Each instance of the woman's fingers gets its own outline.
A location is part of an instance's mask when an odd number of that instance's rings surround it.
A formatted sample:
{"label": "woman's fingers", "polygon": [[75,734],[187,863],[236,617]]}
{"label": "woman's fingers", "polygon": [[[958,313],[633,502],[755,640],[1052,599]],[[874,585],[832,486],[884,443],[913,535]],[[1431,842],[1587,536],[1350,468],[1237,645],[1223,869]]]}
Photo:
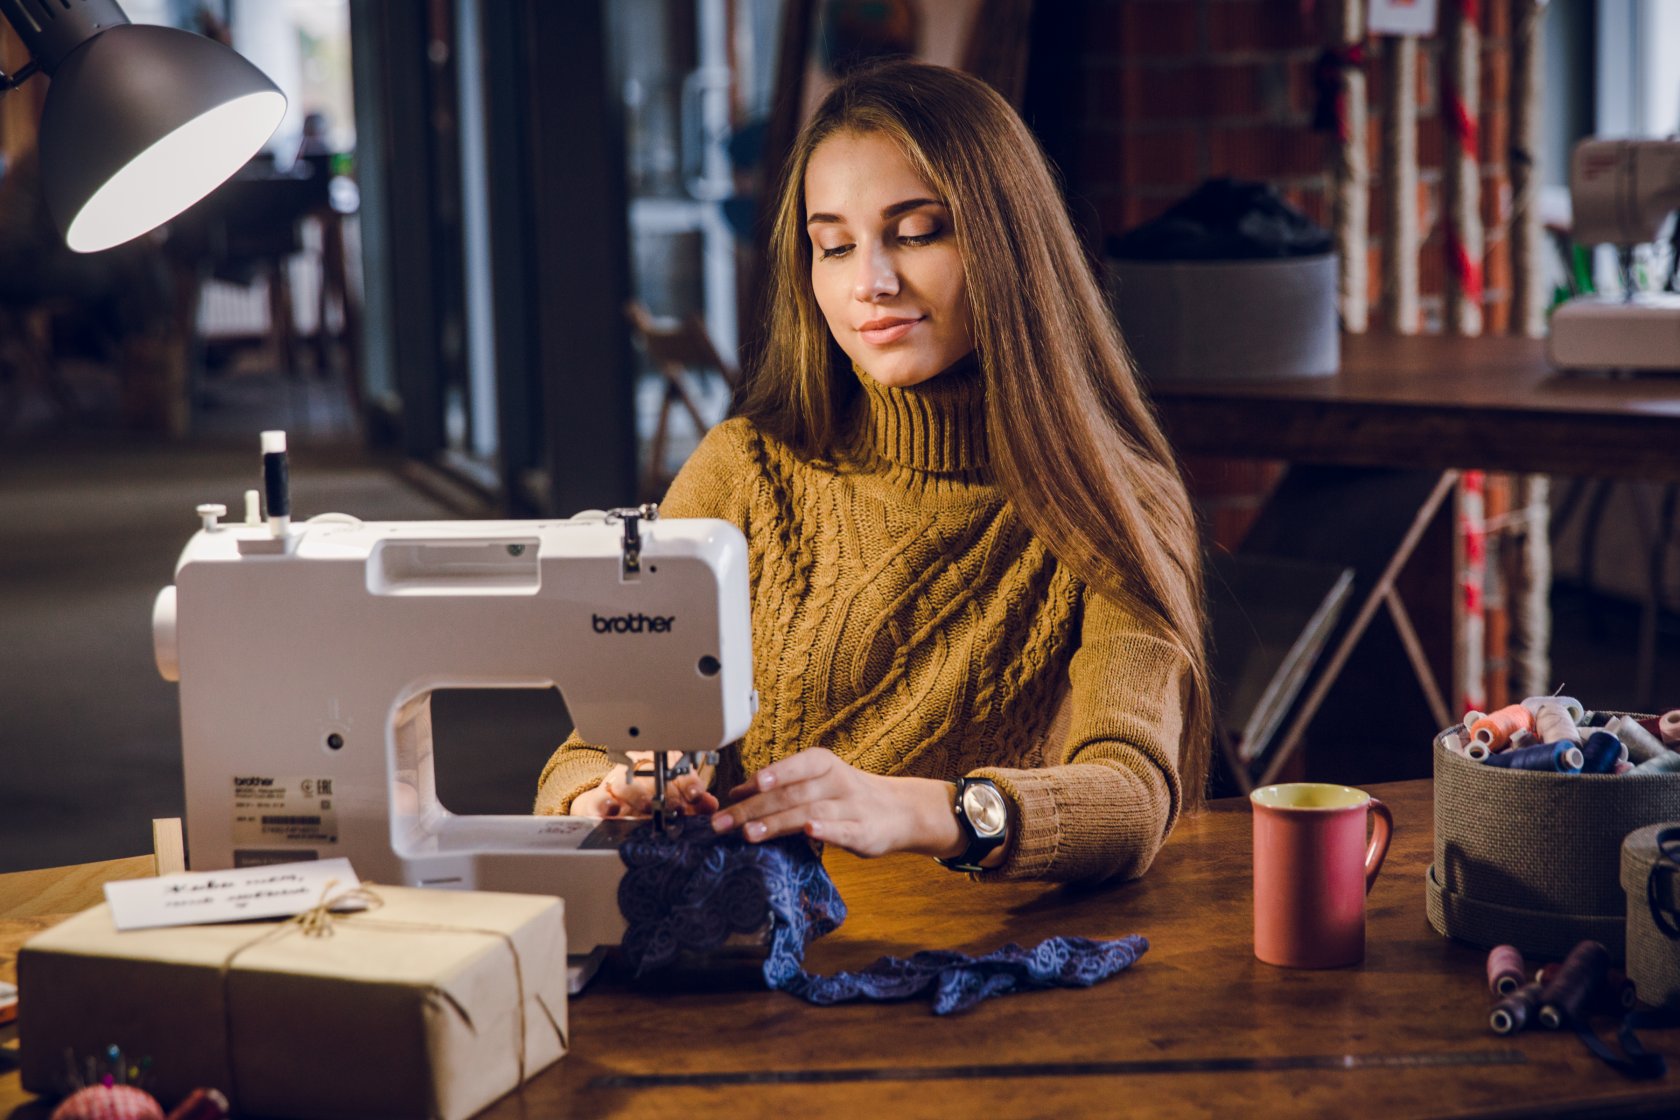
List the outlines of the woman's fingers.
{"label": "woman's fingers", "polygon": [[603,786],[610,795],[623,806],[623,812],[629,815],[638,815],[646,812],[651,798],[651,790],[631,778],[624,766],[616,766],[604,781]]}
{"label": "woman's fingers", "polygon": [[809,825],[816,822],[833,823],[846,807],[840,802],[832,800],[818,800],[807,803],[799,804],[779,812],[771,813],[746,823],[742,829],[743,835],[749,842],[756,843],[784,836],[805,833]]}
{"label": "woman's fingers", "polygon": [[778,787],[785,787],[817,778],[847,765],[825,748],[809,748],[763,768],[728,792],[730,799],[738,799],[768,792]]}
{"label": "woman's fingers", "polygon": [[736,802],[713,817],[714,830],[721,832],[790,811],[795,811],[821,801],[839,796],[841,791],[830,775],[826,773],[813,778],[784,785],[773,785],[769,790]]}
{"label": "woman's fingers", "polygon": [[[613,769],[603,784],[608,794],[623,807],[617,813],[608,815],[645,815],[651,812],[655,785],[649,779],[632,777],[623,765]],[[689,773],[670,779],[667,783],[667,807],[686,813],[713,813],[718,807],[718,799],[706,789],[706,778],[703,774]]]}

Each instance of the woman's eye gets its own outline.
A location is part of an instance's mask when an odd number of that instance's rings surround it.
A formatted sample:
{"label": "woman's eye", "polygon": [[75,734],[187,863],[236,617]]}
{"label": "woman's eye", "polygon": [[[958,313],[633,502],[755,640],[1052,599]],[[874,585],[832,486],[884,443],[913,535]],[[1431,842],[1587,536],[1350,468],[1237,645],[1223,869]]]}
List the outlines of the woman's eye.
{"label": "woman's eye", "polygon": [[920,223],[901,229],[897,237],[900,242],[914,246],[927,244],[937,240],[943,231],[939,226],[925,223]]}
{"label": "woman's eye", "polygon": [[853,246],[850,244],[844,244],[831,247],[818,246],[821,259],[825,260],[841,256],[849,252]]}

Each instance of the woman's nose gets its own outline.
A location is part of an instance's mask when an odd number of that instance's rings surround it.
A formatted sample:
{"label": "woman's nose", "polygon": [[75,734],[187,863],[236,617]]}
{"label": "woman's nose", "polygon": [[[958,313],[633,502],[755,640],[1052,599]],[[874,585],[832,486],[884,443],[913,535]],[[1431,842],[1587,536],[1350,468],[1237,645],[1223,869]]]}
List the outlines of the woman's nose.
{"label": "woman's nose", "polygon": [[859,264],[854,287],[854,297],[860,301],[872,302],[898,294],[899,280],[892,260],[880,245],[858,254]]}

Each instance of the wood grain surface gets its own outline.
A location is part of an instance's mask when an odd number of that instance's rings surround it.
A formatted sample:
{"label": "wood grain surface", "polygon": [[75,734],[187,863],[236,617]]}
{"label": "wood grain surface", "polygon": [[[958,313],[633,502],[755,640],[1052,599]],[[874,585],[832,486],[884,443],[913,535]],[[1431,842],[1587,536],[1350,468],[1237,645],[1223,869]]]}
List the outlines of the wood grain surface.
{"label": "wood grain surface", "polygon": [[[1251,953],[1250,819],[1246,801],[1225,801],[1181,824],[1143,881],[1102,889],[976,884],[913,856],[864,861],[834,851],[826,861],[852,912],[841,930],[813,946],[806,964],[822,972],[865,965],[880,955],[943,947],[979,952],[1055,934],[1146,935],[1152,947],[1134,967],[1091,989],[1032,993],[995,999],[963,1015],[935,1018],[924,1000],[818,1008],[764,988],[754,969],[740,962],[634,983],[612,966],[571,1007],[572,1053],[483,1117],[790,1116],[1284,1116],[1481,1117],[1680,1115],[1680,1068],[1657,1083],[1630,1082],[1592,1059],[1573,1035],[1531,1032],[1503,1040],[1487,1030],[1482,951],[1436,936],[1424,918],[1424,875],[1431,849],[1430,784],[1420,781],[1371,787],[1392,807],[1398,828],[1387,865],[1371,893],[1367,958],[1361,967],[1293,972],[1258,963]],[[1088,1075],[1077,1064],[1355,1055],[1372,1060],[1427,1056],[1494,1057],[1515,1051],[1521,1064]],[[601,1084],[604,1079],[664,1074],[757,1074],[771,1071],[837,1076],[864,1070],[867,1081],[625,1088]],[[23,1107],[15,1072],[0,1076],[0,1116],[30,1120],[46,1111]],[[1645,1042],[1680,1067],[1680,1031],[1647,1033]],[[915,1080],[915,1070],[987,1066],[990,1074]]]}
{"label": "wood grain surface", "polygon": [[1333,377],[1264,382],[1152,381],[1146,386],[1179,453],[1258,457],[1340,465],[1483,469],[1605,477],[1680,479],[1680,376],[1615,377],[1554,371],[1546,362],[1543,341],[1509,337],[1398,336],[1375,333],[1342,337],[1342,370]]}

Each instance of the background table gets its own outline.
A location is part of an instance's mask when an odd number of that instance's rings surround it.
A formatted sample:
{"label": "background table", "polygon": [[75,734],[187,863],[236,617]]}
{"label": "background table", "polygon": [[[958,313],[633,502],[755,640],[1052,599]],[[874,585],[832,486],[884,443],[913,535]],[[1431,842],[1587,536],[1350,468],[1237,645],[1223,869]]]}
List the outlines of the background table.
{"label": "background table", "polygon": [[[924,1001],[817,1008],[764,988],[754,973],[738,966],[638,985],[609,970],[571,1006],[572,1053],[484,1117],[674,1115],[856,1115],[886,1105],[893,1116],[1098,1115],[1136,1111],[1154,1116],[1419,1116],[1676,1115],[1680,1107],[1680,1032],[1649,1032],[1645,1041],[1678,1068],[1658,1083],[1630,1082],[1592,1059],[1572,1035],[1530,1032],[1503,1040],[1487,1031],[1482,952],[1438,937],[1425,922],[1423,875],[1430,855],[1430,785],[1422,781],[1373,787],[1394,811],[1398,833],[1387,866],[1371,894],[1368,957],[1360,967],[1311,972],[1275,969],[1251,955],[1250,821],[1246,801],[1225,801],[1182,825],[1140,882],[1090,891],[1030,884],[980,885],[910,856],[867,862],[836,852],[827,861],[852,910],[844,927],[814,946],[807,964],[820,971],[862,966],[879,955],[939,946],[984,952],[1010,940],[1030,943],[1050,934],[1146,935],[1153,946],[1134,967],[1092,989],[1032,993],[995,999],[964,1015],[936,1019]],[[1338,1058],[1346,1053],[1354,1068],[1133,1072],[1112,1063]],[[45,1118],[43,1105],[23,1105],[15,1071],[0,1076],[0,1117]],[[99,877],[145,873],[145,860],[77,869],[84,901],[94,901]],[[0,914],[14,914],[19,875],[0,877]],[[1520,1064],[1425,1064],[1499,1054]],[[656,1075],[711,1079],[712,1085],[637,1081]],[[15,946],[20,923],[0,921]]]}
{"label": "background table", "polygon": [[1342,370],[1333,377],[1264,382],[1151,381],[1147,387],[1175,447],[1182,453],[1267,458],[1340,465],[1478,469],[1587,476],[1680,480],[1680,378],[1660,375],[1631,378],[1556,372],[1546,362],[1543,342],[1526,338],[1368,335],[1344,336]]}

